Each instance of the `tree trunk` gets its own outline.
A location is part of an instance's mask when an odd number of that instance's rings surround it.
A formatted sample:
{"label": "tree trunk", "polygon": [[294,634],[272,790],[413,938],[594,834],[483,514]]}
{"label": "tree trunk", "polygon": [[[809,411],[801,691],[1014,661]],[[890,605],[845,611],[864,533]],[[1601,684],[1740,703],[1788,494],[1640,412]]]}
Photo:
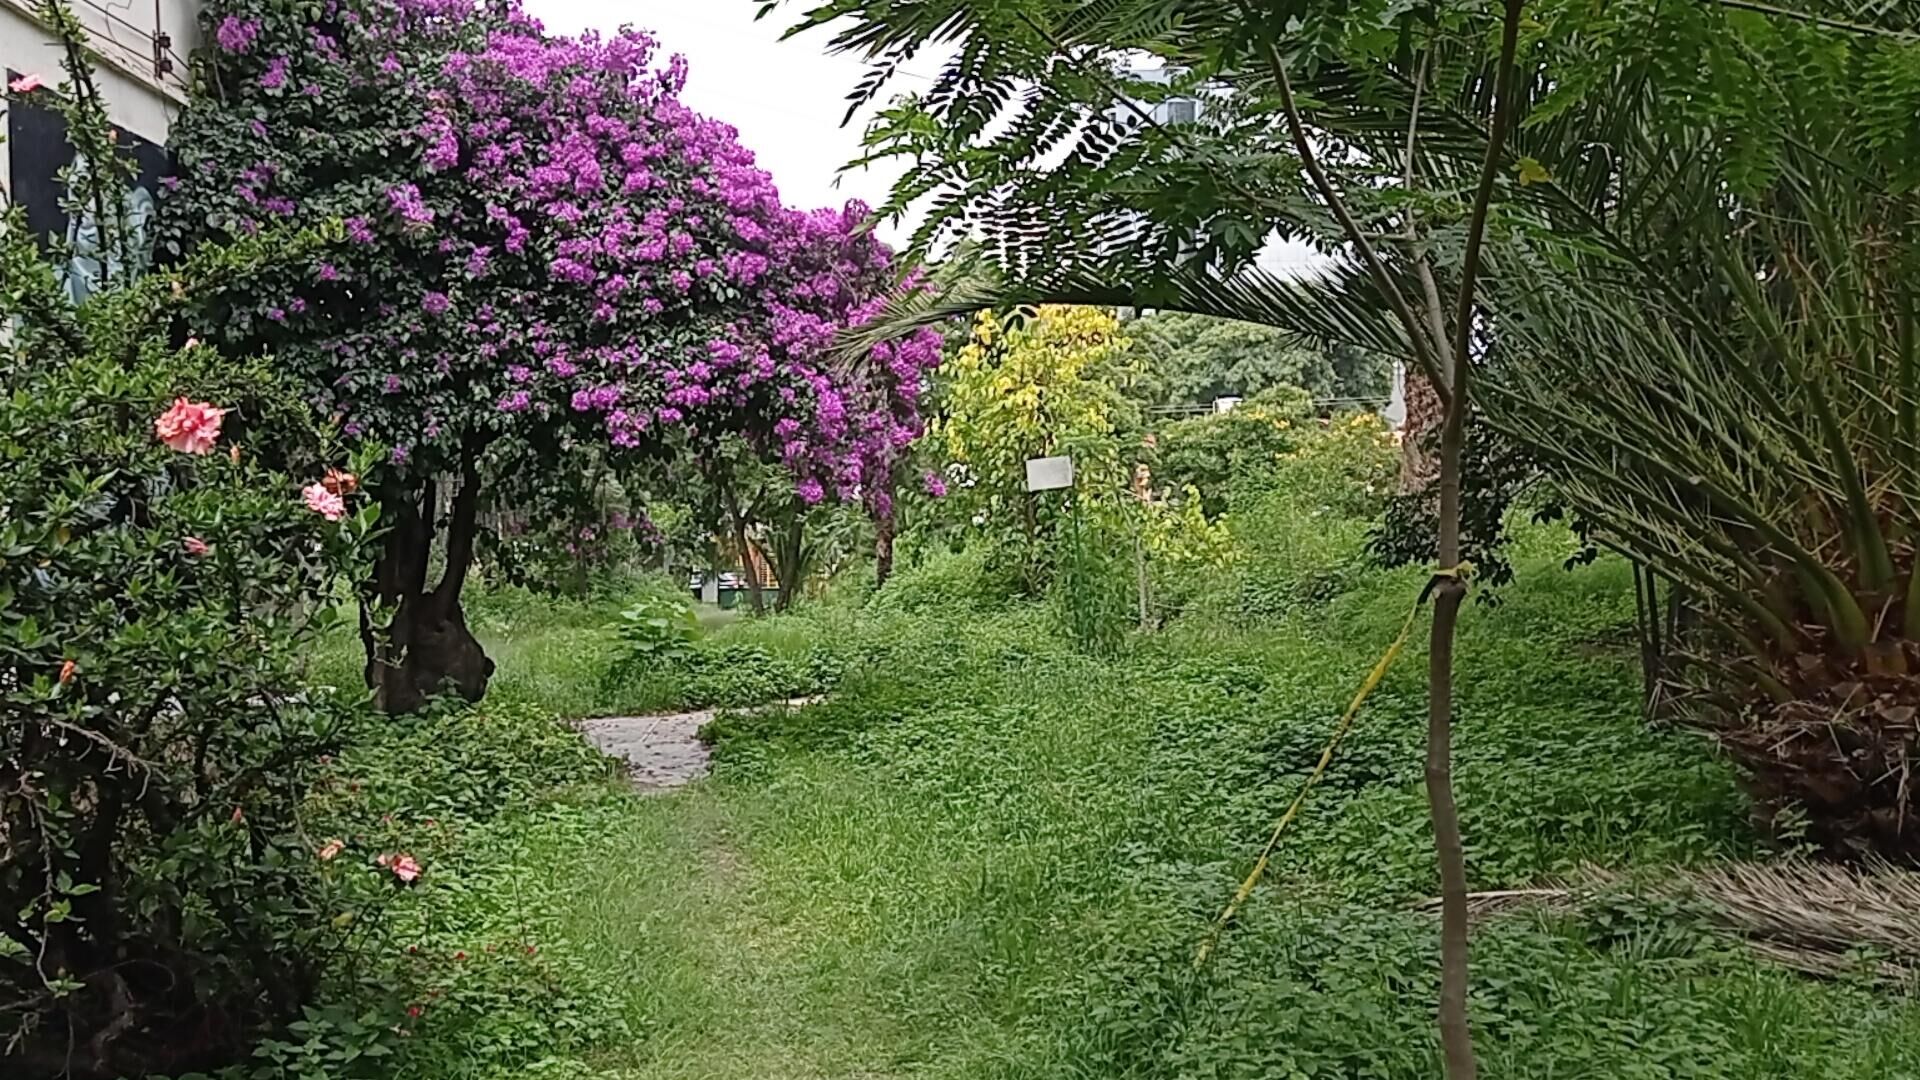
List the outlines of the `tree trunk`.
{"label": "tree trunk", "polygon": [[377,707],[393,715],[416,711],[430,698],[450,687],[468,702],[479,702],[484,696],[495,665],[468,628],[457,595],[436,590],[402,603],[394,616],[393,638],[405,641],[404,651],[397,650],[398,662],[378,665],[376,678],[371,681]]}
{"label": "tree trunk", "polygon": [[1514,108],[1517,38],[1525,0],[1506,0],[1489,142],[1480,173],[1466,239],[1450,345],[1445,356],[1448,378],[1448,393],[1440,444],[1438,554],[1440,564],[1429,658],[1430,707],[1425,773],[1442,893],[1442,968],[1439,1020],[1447,1080],[1474,1080],[1477,1070],[1468,1017],[1470,935],[1464,850],[1451,775],[1451,743],[1454,645],[1459,613],[1468,588],[1462,563],[1461,512],[1465,421],[1470,407],[1477,276],[1493,190]]}
{"label": "tree trunk", "polygon": [[1437,448],[1444,412],[1442,403],[1431,380],[1415,365],[1408,365],[1405,372],[1403,394],[1406,413],[1401,438],[1401,463],[1399,490],[1402,495],[1431,491],[1441,468]]}
{"label": "tree trunk", "polygon": [[405,491],[383,492],[382,505],[393,519],[376,572],[373,597],[382,609],[392,612],[384,631],[375,625],[366,597],[361,604],[361,631],[368,658],[364,676],[378,708],[393,715],[413,712],[449,685],[469,703],[482,699],[495,666],[465,623],[460,597],[473,558],[479,488],[476,453],[469,455],[448,523],[447,564],[439,584],[429,591],[424,585],[436,530],[437,485],[428,481],[416,505]]}
{"label": "tree trunk", "polygon": [[809,554],[805,546],[805,512],[796,508],[787,526],[786,535],[775,545],[781,561],[775,569],[779,577],[780,590],[776,600],[776,610],[783,613],[791,609],[802,583],[809,573]]}
{"label": "tree trunk", "polygon": [[721,477],[718,481],[743,574],[748,586],[751,610],[756,614],[765,614],[766,608],[763,589],[748,537],[748,514],[741,504],[730,478]]}
{"label": "tree trunk", "polygon": [[875,531],[876,589],[884,588],[893,573],[894,563],[895,520],[892,515],[875,518]]}
{"label": "tree trunk", "polygon": [[1464,360],[1455,362],[1455,398],[1441,440],[1439,483],[1440,505],[1438,552],[1442,571],[1457,571],[1437,580],[1429,657],[1429,715],[1426,747],[1425,782],[1441,879],[1442,913],[1442,974],[1439,1017],[1448,1080],[1471,1080],[1477,1074],[1467,1016],[1469,929],[1464,851],[1451,773],[1451,743],[1454,639],[1467,585],[1457,572],[1460,560],[1460,499],[1461,425],[1454,418],[1465,410],[1458,393],[1463,387]]}
{"label": "tree trunk", "polygon": [[[1429,271],[1422,282],[1427,301],[1426,319],[1416,315],[1320,165],[1293,92],[1286,61],[1274,40],[1261,41],[1303,172],[1334,215],[1400,323],[1416,356],[1407,380],[1408,430],[1405,444],[1419,449],[1415,417],[1426,411],[1417,399],[1430,394],[1444,407],[1440,442],[1438,551],[1440,566],[1433,582],[1435,605],[1429,659],[1429,708],[1425,777],[1442,887],[1441,988],[1439,1006],[1439,1030],[1447,1080],[1474,1080],[1477,1070],[1467,1013],[1469,935],[1464,854],[1451,773],[1451,744],[1454,638],[1466,587],[1461,559],[1461,468],[1465,418],[1470,400],[1470,363],[1479,261],[1506,134],[1513,112],[1517,38],[1525,0],[1506,0],[1489,142],[1476,188],[1457,291],[1450,349],[1441,305]],[[1445,381],[1444,388],[1415,385],[1414,370]],[[1410,170],[1418,129],[1410,124],[1407,139]]]}

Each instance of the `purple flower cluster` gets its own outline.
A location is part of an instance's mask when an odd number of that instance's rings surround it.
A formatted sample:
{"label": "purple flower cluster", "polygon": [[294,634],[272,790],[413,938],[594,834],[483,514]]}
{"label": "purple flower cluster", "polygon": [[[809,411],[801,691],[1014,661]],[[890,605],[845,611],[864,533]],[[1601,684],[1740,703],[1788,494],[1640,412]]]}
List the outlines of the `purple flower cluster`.
{"label": "purple flower cluster", "polygon": [[260,31],[260,22],[256,19],[243,19],[235,15],[229,14],[218,24],[216,31],[216,40],[220,48],[231,53],[245,53],[250,49]]}
{"label": "purple flower cluster", "polygon": [[391,208],[408,227],[426,228],[434,222],[434,211],[426,205],[419,190],[413,183],[395,184],[387,190],[387,197]]}

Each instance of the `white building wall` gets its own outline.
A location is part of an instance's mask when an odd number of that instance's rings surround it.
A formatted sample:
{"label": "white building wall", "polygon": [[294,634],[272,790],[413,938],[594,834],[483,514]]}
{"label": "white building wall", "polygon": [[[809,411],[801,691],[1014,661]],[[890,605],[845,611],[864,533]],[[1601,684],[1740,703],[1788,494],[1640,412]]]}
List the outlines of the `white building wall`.
{"label": "white building wall", "polygon": [[[170,124],[186,99],[186,58],[199,41],[198,0],[133,0],[125,6],[100,4],[89,0],[68,0],[85,29],[94,54],[95,77],[113,124],[155,143],[165,143]],[[61,52],[48,30],[35,16],[32,0],[0,0],[0,70],[41,75],[50,87],[62,80]],[[0,143],[0,182],[11,186],[11,144]],[[170,64],[171,70],[157,71],[156,56]]]}

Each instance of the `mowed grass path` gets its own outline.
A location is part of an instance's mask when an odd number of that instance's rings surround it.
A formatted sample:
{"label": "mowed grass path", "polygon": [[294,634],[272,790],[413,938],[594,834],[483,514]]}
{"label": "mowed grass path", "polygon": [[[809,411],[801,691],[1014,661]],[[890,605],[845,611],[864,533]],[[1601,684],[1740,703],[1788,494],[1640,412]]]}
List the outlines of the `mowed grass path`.
{"label": "mowed grass path", "polygon": [[[593,1057],[609,1074],[637,1078],[1433,1077],[1439,1070],[1430,1029],[1436,948],[1430,919],[1414,909],[1435,882],[1419,783],[1423,657],[1412,652],[1381,690],[1214,964],[1194,975],[1190,954],[1319,748],[1335,715],[1419,588],[1416,575],[1384,575],[1289,626],[1258,631],[1174,630],[1111,662],[1077,656],[1055,640],[1040,612],[924,616],[831,614],[728,629],[785,648],[831,640],[856,658],[835,699],[788,718],[722,724],[717,775],[677,794],[610,801],[588,847],[555,851],[551,872],[575,902],[562,932],[596,966],[617,974],[632,1038]],[[1693,736],[1643,726],[1620,634],[1627,595],[1618,565],[1564,574],[1543,559],[1497,609],[1473,611],[1466,630],[1458,770],[1475,888],[1515,887],[1591,862],[1630,870],[1757,854],[1733,780]],[[1477,930],[1474,1011],[1487,1075],[1539,1077],[1920,1077],[1920,1012],[1904,994],[1849,981],[1821,983],[1762,965],[1682,909],[1626,899],[1599,916],[1513,915]]]}

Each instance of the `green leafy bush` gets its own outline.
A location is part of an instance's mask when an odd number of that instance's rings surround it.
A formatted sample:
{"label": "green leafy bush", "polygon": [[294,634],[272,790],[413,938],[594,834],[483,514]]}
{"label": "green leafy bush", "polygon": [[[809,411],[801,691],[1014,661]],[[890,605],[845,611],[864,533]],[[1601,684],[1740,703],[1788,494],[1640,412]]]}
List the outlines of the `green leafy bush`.
{"label": "green leafy bush", "polygon": [[825,649],[816,649],[799,658],[785,657],[756,644],[703,642],[659,667],[645,669],[631,665],[610,688],[609,696],[634,703],[645,711],[712,708],[744,708],[823,693],[834,684],[839,666]]}
{"label": "green leafy bush", "polygon": [[[1464,559],[1473,565],[1480,583],[1494,589],[1513,580],[1509,524],[1516,508],[1542,480],[1542,469],[1536,457],[1484,423],[1469,423],[1463,452],[1461,526]],[[1367,540],[1367,552],[1379,566],[1432,565],[1437,557],[1437,491],[1402,492],[1391,499]],[[1498,593],[1482,589],[1478,598],[1490,602]]]}
{"label": "green leafy bush", "polygon": [[591,823],[615,792],[612,765],[567,725],[541,709],[491,702],[485,709],[441,709],[410,717],[363,720],[339,755],[329,757],[303,813],[322,887],[313,907],[342,932],[344,947],[322,973],[317,1000],[288,1029],[257,1046],[253,1064],[226,1070],[222,1080],[433,1078],[516,1075],[543,1060],[625,1032],[620,1018],[605,1005],[614,989],[556,938],[568,898],[554,884],[557,857],[582,858],[596,833]]}
{"label": "green leafy bush", "polygon": [[298,661],[329,623],[336,584],[357,565],[375,513],[329,465],[350,465],[265,363],[224,357],[199,344],[176,349],[167,332],[181,298],[251,268],[272,251],[207,252],[176,276],[129,283],[108,273],[85,304],[72,309],[17,212],[0,224],[0,318],[13,324],[0,369],[0,697],[0,941],[0,1039],[9,1075],[112,1078],[221,1060],[237,1053],[259,1029],[293,1015],[315,986],[320,957],[338,946],[337,929],[315,918],[311,855],[296,820],[316,756],[337,745],[352,708],[300,690]]}
{"label": "green leafy bush", "polygon": [[868,602],[871,608],[879,612],[979,612],[1002,606],[1018,588],[1017,575],[997,573],[989,557],[988,544],[978,543],[957,551],[935,550],[899,570]]}
{"label": "green leafy bush", "polygon": [[1120,514],[1088,514],[1085,521],[1063,533],[1055,543],[1060,553],[1055,557],[1056,573],[1049,587],[1048,603],[1062,631],[1077,647],[1093,655],[1110,656],[1120,651],[1129,630],[1138,624],[1135,564],[1130,556],[1134,543]]}
{"label": "green leafy bush", "polygon": [[699,649],[683,668],[685,700],[693,707],[746,707],[821,693],[831,686],[837,674],[837,666],[826,650],[815,650],[799,659],[775,655],[762,647],[742,642]]}
{"label": "green leafy bush", "polygon": [[661,594],[643,594],[624,610],[614,628],[620,651],[605,677],[615,683],[628,679],[635,673],[674,665],[685,659],[692,651],[697,629],[691,604],[681,596]]}
{"label": "green leafy bush", "polygon": [[1178,493],[1190,487],[1200,492],[1206,513],[1213,518],[1226,511],[1230,489],[1236,477],[1269,473],[1312,432],[1316,423],[1311,417],[1312,403],[1307,394],[1296,387],[1275,387],[1225,413],[1212,413],[1167,424],[1153,440],[1153,474],[1155,483]]}
{"label": "green leafy bush", "polygon": [[1318,506],[1298,488],[1265,483],[1244,485],[1236,494],[1234,507],[1226,519],[1243,550],[1227,571],[1215,576],[1192,599],[1188,607],[1200,620],[1215,618],[1267,620],[1323,605],[1373,571],[1363,552],[1367,523],[1339,512],[1337,508]]}

